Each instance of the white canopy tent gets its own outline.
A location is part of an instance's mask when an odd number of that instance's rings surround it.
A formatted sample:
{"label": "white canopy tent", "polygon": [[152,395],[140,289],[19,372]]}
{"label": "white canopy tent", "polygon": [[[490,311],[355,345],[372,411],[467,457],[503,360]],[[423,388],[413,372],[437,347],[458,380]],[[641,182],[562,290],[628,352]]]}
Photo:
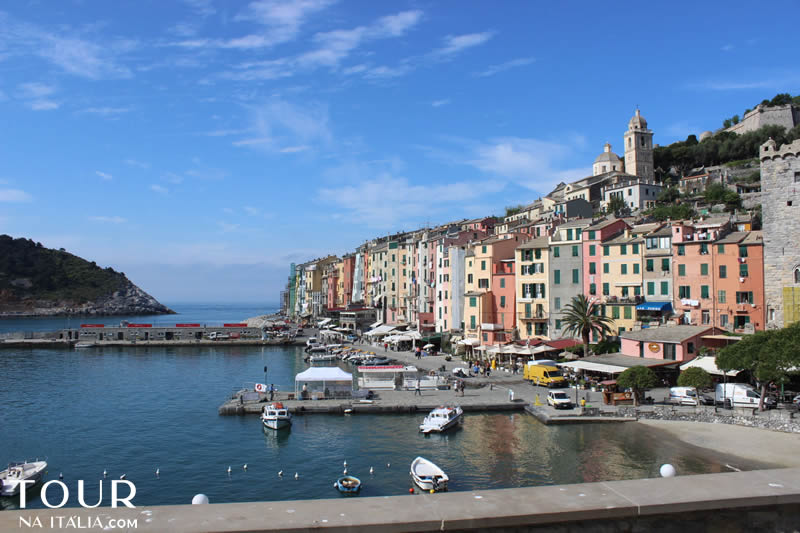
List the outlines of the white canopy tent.
{"label": "white canopy tent", "polygon": [[724,375],[730,377],[736,376],[741,371],[733,370],[726,372],[724,372],[718,368],[715,361],[715,357],[711,356],[701,356],[703,357],[698,357],[680,365],[680,370],[682,371],[689,368],[696,367],[701,368],[710,374],[720,376]]}
{"label": "white canopy tent", "polygon": [[296,375],[295,380],[295,394],[297,395],[298,391],[302,391],[304,386],[308,393],[308,397],[323,395],[325,397],[333,397],[346,395],[352,395],[353,385],[352,373],[348,373],[337,367],[312,367]]}
{"label": "white canopy tent", "polygon": [[381,325],[365,333],[366,336],[373,337],[380,337],[388,335],[394,332],[395,330],[394,326],[388,325]]}

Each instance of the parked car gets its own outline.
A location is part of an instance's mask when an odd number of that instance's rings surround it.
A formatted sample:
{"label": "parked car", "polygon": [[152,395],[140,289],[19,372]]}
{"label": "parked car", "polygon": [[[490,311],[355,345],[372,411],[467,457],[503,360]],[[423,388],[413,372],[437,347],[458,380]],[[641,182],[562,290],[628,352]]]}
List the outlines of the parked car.
{"label": "parked car", "polygon": [[570,409],[574,407],[572,402],[566,392],[562,391],[558,391],[550,390],[547,396],[547,404],[557,409]]}

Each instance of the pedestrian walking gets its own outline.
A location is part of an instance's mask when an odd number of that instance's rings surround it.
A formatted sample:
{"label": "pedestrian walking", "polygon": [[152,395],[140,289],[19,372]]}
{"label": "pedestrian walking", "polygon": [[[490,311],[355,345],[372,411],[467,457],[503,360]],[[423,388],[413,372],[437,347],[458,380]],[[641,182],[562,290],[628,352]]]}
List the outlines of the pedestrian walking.
{"label": "pedestrian walking", "polygon": [[415,387],[415,395],[417,395],[421,396],[421,391],[420,386],[421,384],[419,379],[417,379]]}
{"label": "pedestrian walking", "polygon": [[275,389],[274,384],[271,384],[269,390],[269,401],[273,401],[274,397]]}

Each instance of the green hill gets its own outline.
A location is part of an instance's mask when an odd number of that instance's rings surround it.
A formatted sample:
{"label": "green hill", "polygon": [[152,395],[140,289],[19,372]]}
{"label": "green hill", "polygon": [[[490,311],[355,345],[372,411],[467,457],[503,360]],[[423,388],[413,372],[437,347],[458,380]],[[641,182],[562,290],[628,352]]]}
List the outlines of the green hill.
{"label": "green hill", "polygon": [[7,235],[0,235],[0,314],[117,314],[140,313],[168,313],[172,312],[129,281],[124,274],[111,268],[103,268],[63,250],[49,249],[29,239],[19,238],[15,239]]}

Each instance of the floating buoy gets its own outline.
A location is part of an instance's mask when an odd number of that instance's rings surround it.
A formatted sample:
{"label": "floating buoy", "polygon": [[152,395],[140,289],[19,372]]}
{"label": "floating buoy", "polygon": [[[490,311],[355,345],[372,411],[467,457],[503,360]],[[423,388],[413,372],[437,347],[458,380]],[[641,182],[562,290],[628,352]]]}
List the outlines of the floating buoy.
{"label": "floating buoy", "polygon": [[104,478],[107,477],[107,472],[104,468],[103,475]]}
{"label": "floating buoy", "polygon": [[343,465],[346,469],[347,466],[347,462],[348,461],[344,460]]}
{"label": "floating buoy", "polygon": [[435,490],[434,489],[430,489],[430,494],[434,494],[435,492]]}
{"label": "floating buoy", "polygon": [[348,473],[346,466],[343,471],[343,475],[347,475],[347,471]]}
{"label": "floating buoy", "polygon": [[227,473],[230,474],[231,474],[232,470],[231,466],[229,466],[227,470]]}
{"label": "floating buoy", "polygon": [[409,488],[409,493],[412,494],[415,492],[413,487]]}
{"label": "floating buoy", "polygon": [[374,468],[372,467],[370,467],[369,472],[371,474],[373,474],[374,470]]}
{"label": "floating buoy", "polygon": [[63,473],[59,473],[59,479],[62,480],[63,480]]}
{"label": "floating buoy", "polygon": [[296,480],[299,479],[299,473],[296,472],[294,477],[295,477]]}
{"label": "floating buoy", "polygon": [[198,494],[193,497],[192,502],[193,505],[198,504],[208,504],[209,500],[207,496],[203,494]]}
{"label": "floating buoy", "polygon": [[243,465],[243,470],[245,470],[246,471],[248,467],[248,465],[246,464]]}
{"label": "floating buoy", "polygon": [[283,472],[282,470],[278,472],[278,476],[281,477],[283,476]]}
{"label": "floating buoy", "polygon": [[660,467],[660,475],[663,477],[674,477],[676,474],[676,470],[673,465],[669,464],[665,464]]}
{"label": "floating buoy", "polygon": [[391,464],[389,463],[387,463],[387,468],[390,468]]}
{"label": "floating buoy", "polygon": [[158,476],[160,475],[160,468],[157,468],[155,472],[155,475]]}

